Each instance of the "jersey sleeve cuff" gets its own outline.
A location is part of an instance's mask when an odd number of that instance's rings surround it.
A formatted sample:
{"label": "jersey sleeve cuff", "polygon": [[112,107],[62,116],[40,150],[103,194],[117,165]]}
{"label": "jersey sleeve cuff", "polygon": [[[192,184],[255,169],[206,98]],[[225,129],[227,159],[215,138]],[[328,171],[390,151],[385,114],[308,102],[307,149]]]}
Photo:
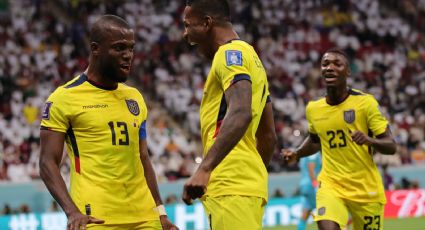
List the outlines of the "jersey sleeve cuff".
{"label": "jersey sleeve cuff", "polygon": [[57,128],[45,126],[41,125],[40,128],[40,130],[44,130],[53,131],[57,132],[66,133],[66,130],[61,128]]}
{"label": "jersey sleeve cuff", "polygon": [[147,137],[146,125],[146,121],[147,120],[143,121],[140,127],[139,132],[139,140],[145,140]]}
{"label": "jersey sleeve cuff", "polygon": [[244,80],[248,80],[246,81],[252,82],[250,76],[247,74],[237,74],[237,76],[236,74],[231,82],[231,86],[232,85],[238,82],[239,81]]}

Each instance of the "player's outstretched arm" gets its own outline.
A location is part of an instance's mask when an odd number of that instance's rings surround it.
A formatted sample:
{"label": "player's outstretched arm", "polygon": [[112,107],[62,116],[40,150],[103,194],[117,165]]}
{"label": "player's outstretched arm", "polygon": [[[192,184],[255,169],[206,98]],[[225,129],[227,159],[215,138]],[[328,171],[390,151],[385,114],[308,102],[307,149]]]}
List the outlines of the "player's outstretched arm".
{"label": "player's outstretched arm", "polygon": [[379,152],[386,155],[391,155],[395,153],[396,151],[397,146],[395,141],[389,128],[387,127],[384,133],[376,136],[376,138],[372,138],[361,132],[356,130],[357,131],[350,131],[350,133],[352,141],[356,143],[356,144],[363,145],[363,144],[371,146]]}
{"label": "player's outstretched arm", "polygon": [[273,103],[269,102],[265,105],[256,134],[257,144],[257,149],[260,154],[265,165],[267,167],[269,164],[275,149],[277,140],[275,129],[275,126],[273,114],[272,104]]}
{"label": "player's outstretched arm", "polygon": [[92,223],[100,224],[105,222],[90,216],[84,215],[81,213],[72,200],[67,190],[65,183],[62,178],[59,168],[62,158],[65,135],[64,133],[57,132],[46,130],[41,130],[40,135],[41,144],[40,163],[39,161],[40,169],[40,176],[51,194],[60,205],[68,217],[67,230],[74,230],[85,229],[87,223]]}
{"label": "player's outstretched arm", "polygon": [[281,154],[285,160],[290,162],[298,160],[303,157],[309,156],[315,153],[321,149],[320,145],[320,141],[319,137],[315,134],[309,133],[309,134],[305,139],[301,145],[294,151],[289,149],[282,149]]}
{"label": "player's outstretched arm", "polygon": [[191,204],[193,199],[199,198],[204,194],[212,171],[227,155],[241,139],[245,133],[252,119],[251,109],[252,93],[252,86],[250,81],[242,80],[235,83],[225,91],[225,98],[228,105],[228,109],[223,121],[219,132],[214,143],[209,150],[206,156],[192,177],[190,177],[184,186],[183,195],[183,201],[187,204]]}
{"label": "player's outstretched arm", "polygon": [[140,157],[143,167],[147,183],[155,202],[159,213],[161,223],[164,230],[178,230],[177,226],[176,226],[170,222],[163,208],[163,204],[160,195],[157,182],[155,173],[149,158],[147,144],[146,139],[139,140],[139,145]]}

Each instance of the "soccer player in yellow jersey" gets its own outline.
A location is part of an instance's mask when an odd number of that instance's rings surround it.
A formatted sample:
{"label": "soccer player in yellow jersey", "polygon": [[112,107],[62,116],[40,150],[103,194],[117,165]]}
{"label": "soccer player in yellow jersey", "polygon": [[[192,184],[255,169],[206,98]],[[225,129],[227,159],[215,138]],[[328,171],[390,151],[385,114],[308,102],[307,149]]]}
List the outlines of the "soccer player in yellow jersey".
{"label": "soccer player in yellow jersey", "polygon": [[272,108],[269,96],[267,76],[261,61],[252,46],[240,39],[234,30],[230,21],[229,6],[225,0],[195,0],[187,2],[183,18],[185,27],[184,36],[191,45],[197,45],[200,51],[207,59],[212,60],[212,65],[206,81],[200,111],[201,132],[204,152],[204,158],[194,175],[184,184],[183,199],[188,205],[195,199],[200,197],[206,211],[212,230],[225,229],[238,230],[261,229],[264,207],[267,201],[267,172],[266,167],[275,148],[276,139]]}
{"label": "soccer player in yellow jersey", "polygon": [[[104,229],[108,230],[119,229],[178,229],[168,220],[159,194],[154,172],[148,156],[146,140],[146,130],[147,108],[139,91],[124,84],[130,72],[135,42],[133,31],[123,19],[112,15],[105,15],[95,22],[90,32],[90,53],[88,70],[54,91],[47,100],[42,117],[41,135],[40,175],[50,192],[61,206],[68,218],[67,230],[87,229]],[[68,153],[72,163],[71,172],[71,184],[69,194],[59,171],[64,142],[66,142]]]}
{"label": "soccer player in yellow jersey", "polygon": [[351,213],[354,229],[383,229],[383,217],[384,205],[386,201],[381,177],[373,159],[374,150],[384,154],[394,154],[396,150],[396,145],[389,128],[388,122],[379,110],[379,106],[374,96],[347,87],[347,79],[350,74],[349,62],[346,54],[340,49],[335,48],[328,50],[321,58],[321,71],[327,90],[326,97],[307,103],[306,114],[309,126],[309,135],[297,150],[293,151],[285,149],[282,153],[287,160],[293,160],[313,154],[321,149],[322,155],[322,169],[318,177],[319,187],[316,197],[316,208],[315,221],[318,221],[318,228],[327,230],[341,229],[345,226]]}

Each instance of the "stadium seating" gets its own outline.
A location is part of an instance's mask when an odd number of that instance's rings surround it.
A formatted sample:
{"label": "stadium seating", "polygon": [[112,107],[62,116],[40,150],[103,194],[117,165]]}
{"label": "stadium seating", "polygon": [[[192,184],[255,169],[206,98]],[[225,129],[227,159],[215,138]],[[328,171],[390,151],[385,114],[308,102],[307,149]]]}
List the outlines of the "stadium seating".
{"label": "stadium seating", "polygon": [[[52,6],[42,1],[9,1],[7,7],[0,12],[0,120],[0,180],[25,181],[38,178],[39,133],[40,111],[46,98],[55,88],[86,68],[88,53],[87,39],[88,29],[98,15],[108,13],[117,14],[125,18],[135,30],[137,35],[132,84],[139,87],[150,103],[149,137],[148,141],[153,163],[160,182],[189,177],[196,167],[196,157],[200,156],[199,143],[198,111],[204,82],[210,66],[181,37],[182,31],[181,13],[184,7],[181,1],[144,1],[113,1],[105,3],[86,1],[54,1],[56,11],[49,10]],[[400,146],[396,156],[375,156],[377,163],[394,165],[411,164],[424,164],[425,154],[425,35],[419,28],[423,28],[424,8],[412,9],[408,3],[421,5],[422,0],[413,0],[400,7],[393,1],[362,0],[326,1],[315,0],[305,1],[286,1],[282,0],[254,1],[234,0],[234,25],[241,38],[251,43],[258,51],[267,70],[274,109],[280,148],[298,146],[306,132],[304,109],[308,101],[324,94],[318,70],[318,62],[321,54],[333,45],[342,48],[350,55],[352,74],[349,82],[353,87],[374,94],[391,123],[392,130]],[[278,148],[269,170],[273,172],[297,170],[297,165],[286,165],[279,156]],[[65,177],[69,169],[66,162],[63,167]]]}

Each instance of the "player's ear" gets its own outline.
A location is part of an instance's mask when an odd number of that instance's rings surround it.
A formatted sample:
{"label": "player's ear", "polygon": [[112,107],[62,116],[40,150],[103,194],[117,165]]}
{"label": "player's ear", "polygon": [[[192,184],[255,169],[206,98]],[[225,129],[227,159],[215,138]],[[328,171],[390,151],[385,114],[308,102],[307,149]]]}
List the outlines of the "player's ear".
{"label": "player's ear", "polygon": [[351,69],[349,65],[347,65],[347,76],[350,76],[351,74]]}
{"label": "player's ear", "polygon": [[212,26],[213,20],[211,16],[207,15],[206,15],[204,19],[204,26],[208,29],[210,29]]}
{"label": "player's ear", "polygon": [[91,42],[90,45],[90,49],[92,54],[97,55],[98,55],[99,51],[99,43],[95,42]]}

